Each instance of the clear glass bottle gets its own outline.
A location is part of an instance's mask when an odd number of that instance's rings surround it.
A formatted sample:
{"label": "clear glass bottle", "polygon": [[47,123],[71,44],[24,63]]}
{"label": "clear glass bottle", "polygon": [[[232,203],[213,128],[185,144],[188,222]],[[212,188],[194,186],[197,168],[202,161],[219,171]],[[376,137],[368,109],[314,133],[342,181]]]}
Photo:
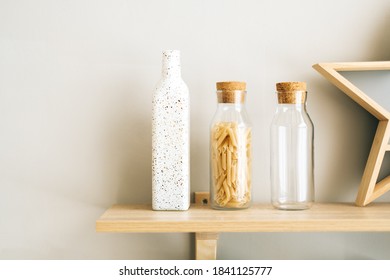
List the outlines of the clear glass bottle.
{"label": "clear glass bottle", "polygon": [[313,143],[314,129],[313,124],[306,110],[306,83],[302,82],[286,82],[276,84],[278,99],[278,106],[271,125],[271,196],[273,206],[279,209],[286,210],[300,210],[310,208],[314,199],[314,172]]}
{"label": "clear glass bottle", "polygon": [[246,87],[246,83],[242,82],[217,82],[217,94],[218,104],[216,113],[211,123],[210,156],[210,189],[211,207],[215,209],[241,209],[250,207],[251,197],[251,141],[252,131],[248,116],[245,107]]}

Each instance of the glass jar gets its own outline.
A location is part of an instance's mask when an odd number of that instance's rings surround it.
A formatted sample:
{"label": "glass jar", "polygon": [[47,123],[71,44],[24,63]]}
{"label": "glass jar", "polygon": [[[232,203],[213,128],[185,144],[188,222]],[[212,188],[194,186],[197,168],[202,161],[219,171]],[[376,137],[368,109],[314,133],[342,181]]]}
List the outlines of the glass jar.
{"label": "glass jar", "polygon": [[218,104],[216,113],[211,123],[210,156],[210,171],[211,175],[210,190],[211,207],[215,209],[241,209],[250,207],[251,197],[251,144],[252,130],[245,107],[246,87],[246,83],[242,82],[217,82],[217,96]]}
{"label": "glass jar", "polygon": [[278,106],[271,125],[271,196],[273,206],[279,209],[286,210],[297,210],[310,208],[314,200],[313,147],[313,135],[314,129],[313,124],[306,110],[306,83],[302,82],[286,82],[276,84],[278,99]]}

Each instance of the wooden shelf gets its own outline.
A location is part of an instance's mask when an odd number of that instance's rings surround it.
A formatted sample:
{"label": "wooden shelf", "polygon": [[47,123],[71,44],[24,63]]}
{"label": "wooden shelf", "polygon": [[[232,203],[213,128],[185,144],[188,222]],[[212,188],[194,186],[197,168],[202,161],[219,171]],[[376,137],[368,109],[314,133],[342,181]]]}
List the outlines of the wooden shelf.
{"label": "wooden shelf", "polygon": [[315,203],[311,209],[302,211],[283,211],[274,209],[271,205],[265,205],[257,204],[246,210],[230,211],[220,211],[211,209],[208,205],[200,205],[203,200],[208,201],[208,193],[195,193],[196,204],[192,204],[188,211],[153,211],[150,205],[115,205],[108,209],[96,222],[96,232],[139,233],[160,233],[167,232],[196,233],[196,259],[216,259],[218,234],[222,232],[390,232],[390,203],[378,203],[363,207],[358,207],[351,203],[329,203],[325,204]]}
{"label": "wooden shelf", "polygon": [[187,211],[178,212],[170,211],[152,211],[150,205],[115,205],[106,211],[96,222],[96,231],[101,232],[185,232],[325,232],[333,231],[339,232],[374,231],[390,231],[390,203],[379,203],[364,207],[358,207],[353,204],[342,203],[320,204],[313,204],[312,209],[301,211],[287,211],[275,210],[269,205],[253,205],[250,209],[235,211],[218,211],[212,209],[208,206],[194,205]]}

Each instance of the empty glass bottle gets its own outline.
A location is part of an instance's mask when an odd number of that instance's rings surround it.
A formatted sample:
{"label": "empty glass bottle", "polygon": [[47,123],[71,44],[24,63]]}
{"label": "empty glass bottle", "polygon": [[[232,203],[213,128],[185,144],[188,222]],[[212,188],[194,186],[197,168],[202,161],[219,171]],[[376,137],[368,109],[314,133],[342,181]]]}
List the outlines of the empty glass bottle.
{"label": "empty glass bottle", "polygon": [[278,99],[278,106],[271,125],[271,197],[273,206],[279,209],[288,210],[297,210],[310,208],[314,200],[313,141],[313,135],[314,129],[313,124],[306,110],[306,83],[302,82],[286,82],[276,84]]}

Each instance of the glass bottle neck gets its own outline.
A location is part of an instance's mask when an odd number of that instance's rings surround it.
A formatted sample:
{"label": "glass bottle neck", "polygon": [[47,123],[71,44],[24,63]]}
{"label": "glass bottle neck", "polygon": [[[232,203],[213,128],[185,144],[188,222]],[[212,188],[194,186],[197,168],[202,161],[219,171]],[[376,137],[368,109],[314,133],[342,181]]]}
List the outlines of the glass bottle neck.
{"label": "glass bottle neck", "polygon": [[278,104],[277,109],[278,112],[297,111],[306,112],[306,104],[304,103],[293,104],[285,103],[281,103],[283,104]]}
{"label": "glass bottle neck", "polygon": [[170,51],[165,51],[163,52],[162,61],[162,74],[163,78],[181,78],[181,74],[180,55],[180,51],[174,50],[168,50]]}
{"label": "glass bottle neck", "polygon": [[218,103],[218,107],[217,105],[218,110],[229,111],[241,111],[245,109],[245,104],[243,103]]}

